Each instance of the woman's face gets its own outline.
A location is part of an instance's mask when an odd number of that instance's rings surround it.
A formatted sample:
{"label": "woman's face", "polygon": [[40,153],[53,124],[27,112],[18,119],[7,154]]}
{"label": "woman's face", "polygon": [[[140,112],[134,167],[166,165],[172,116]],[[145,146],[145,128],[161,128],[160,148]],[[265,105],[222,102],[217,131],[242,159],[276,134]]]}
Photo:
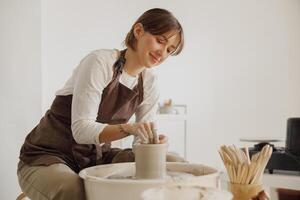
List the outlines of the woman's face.
{"label": "woman's face", "polygon": [[174,30],[172,30],[161,35],[153,35],[148,32],[145,32],[141,24],[137,24],[135,28],[135,36],[137,40],[137,44],[136,48],[139,59],[139,61],[141,65],[149,68],[153,66],[156,66],[160,64],[170,55],[175,51],[177,46],[179,45],[180,39],[180,35]]}

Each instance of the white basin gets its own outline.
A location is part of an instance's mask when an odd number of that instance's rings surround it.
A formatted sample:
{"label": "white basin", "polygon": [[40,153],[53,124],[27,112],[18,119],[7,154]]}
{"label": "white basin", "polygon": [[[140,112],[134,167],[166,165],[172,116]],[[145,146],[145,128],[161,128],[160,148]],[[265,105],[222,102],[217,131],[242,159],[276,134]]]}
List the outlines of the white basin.
{"label": "white basin", "polygon": [[112,179],[107,177],[114,175],[122,174],[122,176],[129,177],[135,175],[135,163],[121,163],[104,165],[100,165],[84,169],[79,174],[80,177],[84,179],[84,182],[87,200],[97,200],[101,199],[118,200],[142,200],[142,194],[145,190],[161,186],[179,185],[184,186],[200,186],[214,188],[219,188],[220,175],[217,170],[207,166],[199,164],[181,163],[171,163],[166,163],[167,171],[172,172],[183,172],[195,175],[182,178],[175,178],[157,179],[147,180],[133,179]]}
{"label": "white basin", "polygon": [[232,195],[230,192],[221,190],[216,188],[212,188],[195,186],[184,186],[176,185],[178,186],[172,185],[174,186],[168,186],[158,187],[146,190],[142,195],[142,199],[145,200],[232,200]]}

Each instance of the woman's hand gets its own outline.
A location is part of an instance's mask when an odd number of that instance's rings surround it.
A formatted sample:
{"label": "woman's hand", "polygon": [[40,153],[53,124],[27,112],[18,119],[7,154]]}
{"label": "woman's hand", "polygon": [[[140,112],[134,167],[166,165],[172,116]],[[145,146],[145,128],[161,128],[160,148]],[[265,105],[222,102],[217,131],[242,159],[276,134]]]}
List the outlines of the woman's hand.
{"label": "woman's hand", "polygon": [[152,122],[146,123],[148,122],[139,122],[141,123],[137,123],[123,124],[121,125],[124,131],[130,135],[138,136],[141,140],[141,142],[145,144],[152,143],[159,143],[159,138],[157,137],[156,128],[155,124]]}

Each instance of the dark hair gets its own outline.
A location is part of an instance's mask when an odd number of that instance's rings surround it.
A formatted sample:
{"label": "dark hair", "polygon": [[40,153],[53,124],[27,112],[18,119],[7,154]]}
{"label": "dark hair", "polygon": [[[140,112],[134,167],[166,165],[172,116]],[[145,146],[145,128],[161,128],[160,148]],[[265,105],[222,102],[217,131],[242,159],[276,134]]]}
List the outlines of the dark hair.
{"label": "dark hair", "polygon": [[125,44],[126,46],[131,48],[136,51],[136,39],[133,32],[134,28],[134,27],[137,23],[141,23],[142,24],[145,31],[148,32],[153,35],[161,35],[169,31],[173,30],[178,31],[176,32],[180,34],[180,42],[174,53],[171,55],[177,55],[182,51],[184,44],[184,37],[183,30],[181,25],[171,12],[168,11],[164,9],[158,8],[153,8],[143,13],[137,20],[133,25],[131,29],[127,35],[125,40]]}

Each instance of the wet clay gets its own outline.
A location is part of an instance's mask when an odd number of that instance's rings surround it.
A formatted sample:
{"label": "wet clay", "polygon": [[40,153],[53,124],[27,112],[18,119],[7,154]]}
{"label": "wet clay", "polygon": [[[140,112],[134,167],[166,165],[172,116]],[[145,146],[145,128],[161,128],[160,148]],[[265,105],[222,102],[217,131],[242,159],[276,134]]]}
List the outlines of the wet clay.
{"label": "wet clay", "polygon": [[166,162],[167,144],[138,144],[133,146],[133,150],[135,154],[135,159],[136,171],[135,178],[138,179],[161,179],[165,178],[166,174]]}

